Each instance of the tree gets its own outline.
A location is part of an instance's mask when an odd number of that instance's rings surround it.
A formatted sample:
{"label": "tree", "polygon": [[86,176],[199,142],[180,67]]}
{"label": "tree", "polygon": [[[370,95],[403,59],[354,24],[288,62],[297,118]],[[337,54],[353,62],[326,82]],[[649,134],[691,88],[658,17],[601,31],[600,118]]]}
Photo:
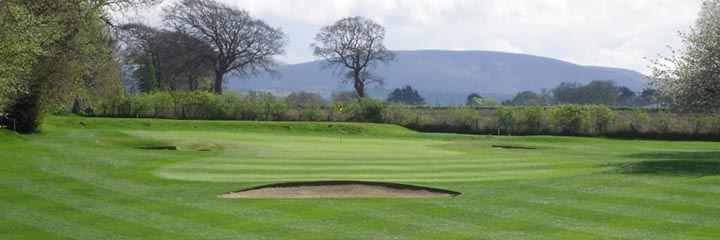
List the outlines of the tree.
{"label": "tree", "polygon": [[466,106],[477,106],[478,104],[477,98],[478,99],[483,99],[483,97],[476,93],[472,93],[468,95],[466,99]]}
{"label": "tree", "polygon": [[215,52],[214,59],[214,72],[213,89],[215,93],[221,94],[224,76],[228,73],[232,73],[242,76],[257,74],[264,71],[272,73],[277,63],[272,57],[284,53],[284,48],[287,44],[287,37],[280,29],[271,27],[262,21],[251,18],[247,11],[227,6],[212,0],[182,0],[164,9],[164,21],[178,31],[200,39],[212,47]]}
{"label": "tree", "polygon": [[371,20],[360,17],[348,17],[339,20],[332,25],[322,27],[318,34],[315,37],[315,43],[311,44],[314,55],[324,60],[327,67],[344,68],[348,69],[344,74],[345,82],[352,82],[354,88],[359,97],[363,98],[366,96],[365,91],[366,86],[374,83],[379,84],[383,84],[383,79],[373,74],[370,69],[378,63],[388,63],[394,59],[394,54],[387,50],[382,42],[385,36],[385,28]]}
{"label": "tree", "polygon": [[151,56],[140,56],[133,61],[140,65],[133,73],[133,77],[138,80],[140,88],[142,92],[151,92],[157,90],[158,86],[158,83],[156,75],[157,70],[156,69]]}
{"label": "tree", "polygon": [[117,85],[120,81],[117,68],[113,63],[116,59],[113,49],[115,42],[109,31],[108,9],[156,3],[151,0],[119,0],[115,1],[101,0],[83,1],[79,0],[69,1],[41,0],[28,1],[20,0],[3,0],[0,4],[0,18],[2,27],[0,31],[0,57],[18,58],[21,62],[14,60],[2,60],[0,71],[8,71],[11,75],[1,81],[7,81],[9,85],[0,84],[1,112],[7,114],[7,120],[0,120],[0,126],[12,119],[16,121],[17,132],[26,133],[36,132],[43,115],[52,107],[62,105],[73,100],[77,96],[93,97],[98,93],[118,92]]}
{"label": "tree", "polygon": [[530,91],[525,91],[518,93],[511,101],[512,105],[517,106],[537,106],[541,105],[541,101],[540,98],[537,93]]}
{"label": "tree", "polygon": [[[198,90],[202,79],[209,78],[212,73],[215,53],[211,46],[197,38],[181,32],[169,30],[159,29],[138,23],[120,25],[122,39],[127,46],[126,57],[131,65],[138,65],[135,75],[140,75],[137,71],[144,71],[143,67],[152,64],[157,82],[157,89],[168,90],[187,90],[191,91]],[[143,79],[135,78],[140,82],[142,88]],[[145,62],[148,57],[153,61]],[[153,89],[142,89],[145,91]]]}
{"label": "tree", "polygon": [[[190,35],[175,31],[166,31],[160,35],[162,46],[160,56],[165,60],[160,67],[164,74],[163,76],[162,83],[166,84],[166,88],[173,90],[182,89],[186,89],[190,91],[200,90],[201,88],[201,83],[210,82],[208,79],[212,78],[214,58],[215,54],[211,46],[199,39]],[[204,88],[202,90],[206,90],[210,88]]]}
{"label": "tree", "polygon": [[636,93],[628,88],[623,86],[618,88],[619,90],[618,103],[619,105],[628,106],[632,106],[636,97]]}
{"label": "tree", "polygon": [[407,85],[402,88],[397,88],[392,91],[388,96],[387,101],[393,102],[404,103],[410,105],[425,105],[425,100],[418,92],[418,91],[414,89],[413,90],[411,86]]}
{"label": "tree", "polygon": [[680,33],[683,43],[683,49],[673,52],[677,54],[669,57],[663,57],[653,61],[654,65],[652,74],[653,86],[660,90],[662,95],[671,97],[676,105],[680,110],[701,112],[708,111],[720,111],[720,59],[720,53],[718,49],[720,42],[720,0],[704,0],[702,6],[699,17],[689,33]]}
{"label": "tree", "polygon": [[600,104],[604,105],[613,106],[617,105],[617,102],[620,95],[620,91],[618,87],[611,81],[593,81],[585,85],[580,87],[578,94],[577,95],[579,100],[575,103],[584,104]]}
{"label": "tree", "polygon": [[580,85],[576,83],[570,83],[562,82],[559,86],[552,90],[552,93],[556,102],[560,104],[578,103],[580,98],[579,93]]}

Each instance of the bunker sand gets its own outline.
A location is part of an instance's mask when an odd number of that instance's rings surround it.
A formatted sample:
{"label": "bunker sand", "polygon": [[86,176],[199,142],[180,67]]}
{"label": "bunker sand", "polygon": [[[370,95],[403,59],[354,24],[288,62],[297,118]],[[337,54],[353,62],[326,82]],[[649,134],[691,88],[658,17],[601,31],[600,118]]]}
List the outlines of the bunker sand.
{"label": "bunker sand", "polygon": [[451,197],[459,195],[461,193],[452,191],[418,186],[401,184],[380,182],[344,181],[321,181],[317,182],[295,182],[266,185],[248,189],[218,195],[219,198],[297,198],[302,199],[313,198],[420,198]]}

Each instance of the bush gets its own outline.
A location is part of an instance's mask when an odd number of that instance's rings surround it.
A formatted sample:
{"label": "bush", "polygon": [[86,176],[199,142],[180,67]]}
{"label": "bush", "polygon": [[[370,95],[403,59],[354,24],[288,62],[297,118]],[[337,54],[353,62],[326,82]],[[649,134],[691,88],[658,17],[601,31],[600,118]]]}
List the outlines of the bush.
{"label": "bush", "polygon": [[220,97],[221,110],[223,115],[226,119],[241,119],[242,108],[243,102],[243,97],[239,93],[232,91],[225,91]]}
{"label": "bush", "polygon": [[452,116],[453,120],[455,126],[464,128],[469,127],[477,123],[478,118],[478,114],[476,110],[470,107],[454,107],[451,111]]}
{"label": "bush", "polygon": [[500,107],[496,109],[494,116],[494,120],[497,128],[499,129],[503,129],[507,132],[509,133],[514,125],[516,120],[515,119],[513,108],[507,107]]}
{"label": "bush", "polygon": [[383,122],[386,109],[387,106],[385,102],[380,100],[370,98],[354,99],[348,107],[349,113],[352,115],[351,120],[361,122],[370,122],[379,123]]}
{"label": "bush", "polygon": [[659,131],[664,134],[669,132],[669,127],[673,124],[672,120],[672,116],[669,112],[665,111],[660,111],[662,112],[658,112],[656,117],[657,123],[657,127]]}
{"label": "bush", "polygon": [[615,112],[607,106],[603,105],[591,105],[586,107],[588,120],[587,120],[589,132],[595,134],[605,134],[609,129],[611,125],[615,123],[617,116]]}
{"label": "bush", "polygon": [[388,122],[393,124],[404,125],[408,123],[411,117],[411,111],[410,107],[404,104],[390,104],[387,108],[387,120]]}
{"label": "bush", "polygon": [[576,105],[569,105],[557,105],[552,107],[550,111],[551,113],[551,118],[554,125],[563,134],[578,135],[582,133],[582,129],[585,117],[585,112],[582,106]]}
{"label": "bush", "polygon": [[648,125],[649,121],[649,116],[647,112],[641,109],[635,109],[632,114],[631,119],[631,131],[638,132],[644,132],[647,125]]}
{"label": "bush", "polygon": [[543,108],[535,106],[533,107],[525,107],[521,109],[522,117],[519,123],[525,127],[525,131],[529,133],[539,133],[542,125],[543,119]]}

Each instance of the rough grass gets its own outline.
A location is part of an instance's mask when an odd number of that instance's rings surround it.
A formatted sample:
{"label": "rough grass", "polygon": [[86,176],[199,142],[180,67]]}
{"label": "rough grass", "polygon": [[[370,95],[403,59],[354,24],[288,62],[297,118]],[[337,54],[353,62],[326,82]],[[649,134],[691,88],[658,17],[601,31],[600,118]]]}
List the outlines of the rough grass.
{"label": "rough grass", "polygon": [[[39,135],[21,136],[0,130],[0,239],[136,239],[141,238],[164,239],[348,239],[429,239],[485,238],[496,239],[716,239],[720,234],[720,178],[718,168],[720,143],[696,142],[635,141],[561,137],[497,137],[415,133],[395,126],[367,124],[290,123],[188,121],[137,119],[50,118]],[[277,199],[272,200],[216,199],[217,194],[266,184],[297,180],[353,180],[407,183],[457,191],[463,194],[453,198],[417,199]],[[181,151],[138,150],[138,146],[174,145]],[[492,145],[533,147],[538,149],[492,149]],[[192,146],[213,146],[212,151],[193,151]],[[182,151],[183,143],[191,150]]]}

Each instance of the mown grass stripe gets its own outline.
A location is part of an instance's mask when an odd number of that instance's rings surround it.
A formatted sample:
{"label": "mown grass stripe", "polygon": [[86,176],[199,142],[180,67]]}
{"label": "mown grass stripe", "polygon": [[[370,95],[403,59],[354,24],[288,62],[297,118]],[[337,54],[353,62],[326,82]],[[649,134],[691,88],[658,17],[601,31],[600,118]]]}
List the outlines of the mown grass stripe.
{"label": "mown grass stripe", "polygon": [[[665,222],[680,224],[685,224],[709,227],[718,229],[720,232],[720,220],[716,217],[708,215],[707,209],[702,210],[706,213],[690,213],[664,209],[656,207],[655,201],[670,203],[675,206],[690,205],[693,204],[680,201],[673,201],[642,198],[637,198],[634,194],[626,195],[614,193],[603,193],[583,192],[585,191],[542,185],[538,185],[539,188],[560,190],[568,192],[582,192],[586,195],[593,196],[602,196],[595,201],[586,201],[585,204],[592,203],[591,209],[597,209],[601,211],[629,217],[642,216],[648,216],[648,219],[658,219]],[[573,201],[568,199],[554,199],[554,201],[574,206],[582,206],[580,202]],[[613,202],[622,202],[622,204],[617,204]],[[640,200],[646,203],[636,201]]]}
{"label": "mown grass stripe", "polygon": [[685,179],[675,179],[671,180],[663,179],[659,179],[659,177],[624,177],[616,179],[619,181],[629,183],[636,183],[656,186],[665,188],[680,189],[699,193],[710,194],[716,194],[720,195],[720,187],[714,183],[720,183],[719,179],[710,180],[699,184],[695,181],[689,181]]}
{"label": "mown grass stripe", "polygon": [[[243,234],[198,222],[191,221],[163,214],[141,210],[127,205],[119,205],[86,197],[82,197],[61,189],[56,186],[47,186],[43,184],[23,179],[16,179],[10,178],[0,184],[9,188],[15,188],[30,195],[61,204],[68,207],[91,212],[103,215],[120,220],[141,224],[159,230],[174,234],[179,234],[205,239],[233,239],[245,236],[251,238],[264,238],[258,235]],[[17,186],[23,186],[18,189]]]}
{"label": "mown grass stripe", "polygon": [[68,238],[77,239],[133,239],[114,234],[109,232],[101,231],[91,226],[87,226],[72,222],[67,219],[53,216],[52,213],[36,211],[21,205],[7,203],[3,200],[0,200],[0,209],[12,209],[12,211],[0,211],[4,218],[8,218],[33,227],[38,230],[63,236]]}
{"label": "mown grass stripe", "polygon": [[0,239],[57,239],[55,240],[64,239],[73,239],[68,236],[65,236],[50,232],[46,232],[31,225],[26,224],[19,221],[15,219],[8,218],[4,215],[0,214],[0,234]]}
{"label": "mown grass stripe", "polygon": [[[375,219],[382,219],[388,221],[393,221],[414,226],[420,227],[420,229],[431,229],[443,233],[460,233],[458,238],[486,239],[516,239],[529,238],[533,235],[524,232],[508,230],[513,226],[494,217],[468,217],[467,212],[461,211],[454,212],[445,206],[435,206],[431,203],[420,203],[416,201],[408,201],[404,200],[388,203],[383,200],[378,200],[369,206],[345,205],[340,206],[324,204],[317,204],[323,207],[331,208]],[[442,234],[435,238],[448,239],[454,235]],[[418,238],[426,238],[425,233],[416,233]],[[466,216],[462,221],[454,220],[459,216]],[[421,211],[412,209],[422,209]]]}
{"label": "mown grass stripe", "polygon": [[[693,205],[701,207],[708,210],[715,209],[716,212],[720,207],[717,205],[716,200],[720,195],[716,194],[709,195],[705,194],[698,195],[694,198],[687,196],[692,196],[692,192],[686,191],[681,194],[677,193],[666,193],[659,191],[657,187],[653,187],[648,189],[639,188],[637,184],[630,187],[605,186],[602,188],[579,188],[567,187],[549,184],[537,184],[536,186],[550,189],[554,189],[594,196],[601,196],[616,197],[620,198],[646,201],[655,203],[670,202],[685,205]],[[670,189],[674,191],[680,191],[680,189]]]}
{"label": "mown grass stripe", "polygon": [[[252,212],[248,214],[241,214],[237,212],[226,211],[222,211],[215,207],[208,207],[219,204],[216,202],[211,202],[203,205],[197,204],[189,204],[182,201],[174,203],[166,202],[162,203],[159,201],[167,201],[167,199],[162,197],[155,197],[163,194],[159,192],[149,195],[133,190],[136,186],[140,189],[150,187],[136,184],[127,184],[133,187],[127,188],[117,188],[113,185],[104,184],[104,181],[97,182],[91,181],[79,174],[80,175],[64,176],[82,181],[85,184],[93,185],[99,188],[108,190],[110,194],[117,194],[128,195],[127,198],[136,198],[137,200],[122,199],[123,205],[129,205],[134,202],[139,202],[137,205],[147,209],[148,207],[156,205],[158,210],[172,209],[173,210],[164,214],[187,215],[187,219],[197,219],[201,214],[195,210],[201,209],[205,211],[209,214],[215,215],[218,219],[235,217],[242,218],[242,222],[253,223],[253,225],[262,224],[262,228],[256,227],[249,229],[244,229],[252,225],[243,224],[241,228],[236,225],[225,227],[229,231],[234,231],[245,230],[243,234],[246,236],[256,236],[247,232],[278,232],[275,237],[288,234],[296,234],[300,233],[304,236],[322,236],[327,230],[326,228],[334,225],[326,223],[322,224],[322,228],[312,228],[303,224],[281,224],[259,218],[257,216],[267,216],[268,211],[257,211],[263,208],[254,208]],[[47,172],[48,176],[56,175],[61,173],[72,172],[72,170],[63,167],[64,171]],[[218,191],[217,193],[205,196],[216,201],[220,201],[213,196],[222,192]],[[238,219],[231,219],[225,223],[231,224],[237,222]],[[285,217],[290,216],[285,212],[278,214]],[[84,173],[87,171],[76,170],[75,172]],[[178,214],[185,211],[190,212],[187,214]],[[193,209],[186,209],[183,207],[188,207]],[[104,180],[112,179],[111,177]]]}

